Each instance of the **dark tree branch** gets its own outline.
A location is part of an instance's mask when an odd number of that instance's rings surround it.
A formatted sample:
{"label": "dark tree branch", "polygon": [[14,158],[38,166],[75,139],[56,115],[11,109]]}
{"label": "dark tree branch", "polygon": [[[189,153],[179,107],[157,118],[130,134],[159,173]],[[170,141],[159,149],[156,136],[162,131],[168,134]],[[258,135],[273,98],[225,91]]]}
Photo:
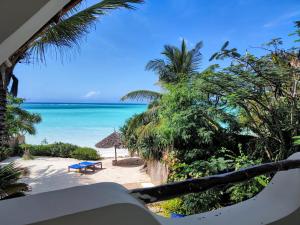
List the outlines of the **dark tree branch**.
{"label": "dark tree branch", "polygon": [[273,172],[284,171],[297,168],[300,168],[300,160],[281,160],[283,161],[274,162],[258,165],[240,170],[228,173],[216,175],[195,179],[190,179],[183,181],[168,184],[147,188],[140,188],[131,190],[129,193],[146,204],[170,199],[184,195],[192,193],[196,193],[205,191],[212,188],[224,185],[232,184],[246,181],[257,176],[268,174]]}

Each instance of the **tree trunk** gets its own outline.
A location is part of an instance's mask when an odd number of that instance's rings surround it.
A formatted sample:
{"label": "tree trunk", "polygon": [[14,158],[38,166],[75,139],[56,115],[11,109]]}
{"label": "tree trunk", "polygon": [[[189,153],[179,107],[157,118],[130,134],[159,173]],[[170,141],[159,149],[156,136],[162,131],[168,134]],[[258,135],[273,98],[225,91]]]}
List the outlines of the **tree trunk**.
{"label": "tree trunk", "polygon": [[8,143],[8,137],[7,133],[5,117],[6,115],[6,108],[7,96],[7,92],[6,88],[5,81],[3,81],[4,76],[2,75],[0,75],[0,148],[3,147],[7,147]]}

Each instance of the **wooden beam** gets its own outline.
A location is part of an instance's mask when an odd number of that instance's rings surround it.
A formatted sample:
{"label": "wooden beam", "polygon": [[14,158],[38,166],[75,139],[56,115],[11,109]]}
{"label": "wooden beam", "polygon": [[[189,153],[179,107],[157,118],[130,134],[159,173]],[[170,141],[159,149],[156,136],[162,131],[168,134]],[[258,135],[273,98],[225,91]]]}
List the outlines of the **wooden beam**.
{"label": "wooden beam", "polygon": [[133,195],[133,196],[147,204],[170,199],[192,193],[196,193],[203,192],[209,189],[220,186],[225,185],[237,183],[246,181],[257,176],[268,174],[273,172],[284,171],[292,169],[300,168],[300,160],[283,160],[281,161],[268,163],[254,166],[237,171],[216,175],[195,179],[190,179],[183,181],[172,183],[162,185],[148,188],[140,188],[131,190],[129,193]]}

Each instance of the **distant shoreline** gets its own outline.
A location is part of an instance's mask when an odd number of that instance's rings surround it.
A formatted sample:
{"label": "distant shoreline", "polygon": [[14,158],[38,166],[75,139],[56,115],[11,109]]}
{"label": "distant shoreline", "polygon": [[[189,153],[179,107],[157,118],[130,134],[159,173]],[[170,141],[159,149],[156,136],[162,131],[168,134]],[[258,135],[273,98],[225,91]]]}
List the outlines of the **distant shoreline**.
{"label": "distant shoreline", "polygon": [[146,104],[114,103],[61,103],[48,103],[44,102],[40,103],[36,102],[34,103],[25,103],[21,106],[30,112],[39,114],[42,118],[42,122],[36,125],[37,134],[33,136],[26,134],[26,141],[30,144],[39,144],[46,139],[48,143],[61,142],[74,144],[79,146],[92,147],[94,148],[95,144],[110,134],[115,130],[119,130],[129,118],[136,114],[144,112],[147,108]]}
{"label": "distant shoreline", "polygon": [[148,105],[148,103],[122,103],[124,102],[118,103],[112,103],[106,102],[108,103],[102,102],[97,103],[95,102],[90,102],[92,103],[84,102],[24,102],[24,104],[91,104],[106,105],[106,104],[113,105]]}

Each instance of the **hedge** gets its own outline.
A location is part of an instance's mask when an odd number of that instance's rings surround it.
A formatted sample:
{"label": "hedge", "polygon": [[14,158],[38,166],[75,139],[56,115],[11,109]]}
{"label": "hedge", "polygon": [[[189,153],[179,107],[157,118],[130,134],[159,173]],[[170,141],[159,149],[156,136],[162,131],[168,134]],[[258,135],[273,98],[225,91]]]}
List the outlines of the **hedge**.
{"label": "hedge", "polygon": [[77,148],[76,150],[71,153],[72,158],[75,158],[81,160],[96,160],[100,159],[99,155],[97,154],[96,150],[90,148],[82,147],[81,148]]}
{"label": "hedge", "polygon": [[20,146],[22,150],[28,149],[31,155],[36,156],[46,156],[55,157],[70,158],[74,158],[82,160],[96,160],[100,159],[100,157],[95,149],[85,147],[81,147],[74,145],[66,143],[64,143],[58,142],[60,143],[49,144],[37,145],[33,145],[25,144]]}

